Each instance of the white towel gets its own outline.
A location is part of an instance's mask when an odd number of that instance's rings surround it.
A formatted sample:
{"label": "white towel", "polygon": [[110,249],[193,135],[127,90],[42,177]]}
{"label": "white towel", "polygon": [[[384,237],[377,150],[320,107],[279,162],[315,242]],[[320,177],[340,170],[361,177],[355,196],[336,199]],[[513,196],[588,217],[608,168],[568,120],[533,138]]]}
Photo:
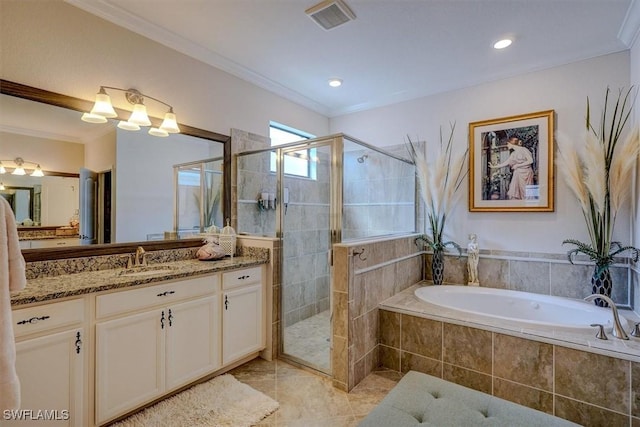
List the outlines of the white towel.
{"label": "white towel", "polygon": [[20,386],[15,367],[15,340],[13,332],[10,293],[23,289],[26,284],[25,269],[25,262],[20,249],[15,218],[10,205],[4,198],[0,196],[0,412],[6,409],[20,409]]}

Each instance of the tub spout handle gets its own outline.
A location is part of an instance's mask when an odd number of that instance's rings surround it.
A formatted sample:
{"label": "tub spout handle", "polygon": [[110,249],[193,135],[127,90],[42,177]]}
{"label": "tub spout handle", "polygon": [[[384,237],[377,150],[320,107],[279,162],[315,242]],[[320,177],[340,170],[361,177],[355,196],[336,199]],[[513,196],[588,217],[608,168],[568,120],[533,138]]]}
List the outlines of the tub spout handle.
{"label": "tub spout handle", "polygon": [[585,301],[592,301],[599,298],[607,302],[612,311],[613,321],[613,333],[614,337],[624,340],[629,340],[628,336],[621,325],[619,317],[617,308],[615,304],[611,298],[601,294],[593,294],[584,298]]}
{"label": "tub spout handle", "polygon": [[604,328],[605,327],[601,324],[591,324],[590,326],[599,328],[598,331],[595,336],[596,336],[596,338],[603,340],[608,340],[608,338],[605,333]]}

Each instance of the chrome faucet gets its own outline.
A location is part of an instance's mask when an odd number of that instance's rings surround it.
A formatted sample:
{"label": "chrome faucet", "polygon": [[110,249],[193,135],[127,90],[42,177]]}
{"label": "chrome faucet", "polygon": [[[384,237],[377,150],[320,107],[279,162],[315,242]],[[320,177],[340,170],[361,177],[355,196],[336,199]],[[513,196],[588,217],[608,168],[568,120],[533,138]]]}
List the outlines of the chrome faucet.
{"label": "chrome faucet", "polygon": [[144,249],[142,246],[138,246],[136,250],[134,262],[134,266],[145,266],[147,265],[146,254]]}
{"label": "chrome faucet", "polygon": [[620,322],[617,308],[614,302],[608,297],[604,295],[600,294],[593,294],[584,298],[585,301],[592,301],[595,299],[599,298],[607,302],[612,311],[614,325],[613,328],[613,336],[623,340],[630,340],[627,334],[624,330]]}

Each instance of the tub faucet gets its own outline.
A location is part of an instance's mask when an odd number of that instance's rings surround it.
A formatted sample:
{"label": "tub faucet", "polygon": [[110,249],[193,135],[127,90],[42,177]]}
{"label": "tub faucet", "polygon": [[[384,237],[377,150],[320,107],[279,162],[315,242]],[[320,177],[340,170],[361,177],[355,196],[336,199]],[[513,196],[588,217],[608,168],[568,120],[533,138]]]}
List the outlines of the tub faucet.
{"label": "tub faucet", "polygon": [[617,308],[614,302],[608,297],[604,295],[600,294],[593,294],[584,298],[585,301],[592,301],[595,299],[599,298],[607,302],[609,306],[612,310],[613,319],[614,323],[613,330],[613,336],[623,340],[630,340],[627,334],[624,330],[620,322]]}
{"label": "tub faucet", "polygon": [[143,247],[142,246],[138,246],[136,250],[134,262],[135,267],[136,266],[146,266],[147,264],[145,251]]}

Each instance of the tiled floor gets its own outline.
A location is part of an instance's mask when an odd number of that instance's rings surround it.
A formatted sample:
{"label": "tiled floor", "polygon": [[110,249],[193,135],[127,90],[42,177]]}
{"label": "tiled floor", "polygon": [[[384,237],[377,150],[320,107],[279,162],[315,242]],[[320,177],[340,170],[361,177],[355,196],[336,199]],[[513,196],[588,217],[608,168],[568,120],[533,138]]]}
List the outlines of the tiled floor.
{"label": "tiled floor", "polygon": [[237,379],[266,394],[279,402],[280,408],[260,423],[260,427],[288,427],[292,426],[307,427],[327,427],[356,426],[370,411],[395,385],[400,378],[400,374],[392,371],[381,371],[372,373],[348,394],[333,387],[329,379],[299,368],[280,360],[269,362],[262,359],[256,359],[231,371]]}
{"label": "tiled floor", "polygon": [[284,333],[284,353],[307,362],[307,364],[323,372],[330,372],[330,322],[329,309],[325,311],[286,327]]}

